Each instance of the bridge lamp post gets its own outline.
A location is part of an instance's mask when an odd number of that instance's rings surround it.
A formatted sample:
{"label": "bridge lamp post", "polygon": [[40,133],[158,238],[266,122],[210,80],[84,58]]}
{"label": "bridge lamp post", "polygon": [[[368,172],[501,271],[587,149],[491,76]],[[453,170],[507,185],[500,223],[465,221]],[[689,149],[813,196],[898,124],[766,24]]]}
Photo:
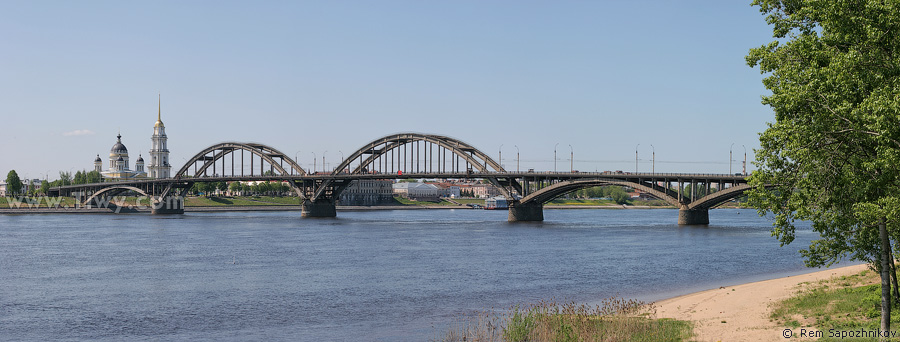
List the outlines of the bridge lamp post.
{"label": "bridge lamp post", "polygon": [[557,172],[557,166],[556,168],[557,162],[557,148],[559,144],[560,143],[556,143],[554,147],[554,172]]}
{"label": "bridge lamp post", "polygon": [[640,144],[637,144],[635,150],[635,173],[638,173],[638,148]]}
{"label": "bridge lamp post", "polygon": [[343,163],[344,159],[344,156],[341,150],[339,150],[339,152],[341,156],[341,160]]}
{"label": "bridge lamp post", "polygon": [[517,172],[519,172],[519,149],[516,144],[513,146],[517,149],[516,166],[517,164],[516,171]]}
{"label": "bridge lamp post", "polygon": [[323,162],[323,172],[324,172],[328,171],[326,169],[325,155],[327,152],[327,150],[326,149],[323,153],[323,158],[322,156]]}
{"label": "bridge lamp post", "polygon": [[744,158],[742,174],[744,175],[748,174],[746,172],[747,156],[747,153],[745,145],[741,145],[744,149]]}
{"label": "bridge lamp post", "polygon": [[652,173],[655,174],[655,148],[651,143],[652,153]]}
{"label": "bridge lamp post", "polygon": [[573,172],[574,172],[574,152],[573,148],[571,144],[567,145],[570,147],[570,173]]}
{"label": "bridge lamp post", "polygon": [[312,155],[313,153],[314,159],[313,157],[313,162],[314,162],[312,171],[314,175],[316,171],[316,162],[317,158],[314,152],[311,152]]}
{"label": "bridge lamp post", "polygon": [[503,145],[502,143],[499,147],[498,152],[498,157],[499,161],[498,162],[502,169],[502,149]]}
{"label": "bridge lamp post", "polygon": [[[295,154],[295,156],[294,163],[298,165],[299,165],[299,160],[298,156],[301,151],[299,149]],[[293,165],[292,167],[292,171],[291,175],[293,175]]]}
{"label": "bridge lamp post", "polygon": [[730,147],[729,158],[729,175],[733,174],[732,173],[732,157],[733,147],[734,143],[732,143]]}

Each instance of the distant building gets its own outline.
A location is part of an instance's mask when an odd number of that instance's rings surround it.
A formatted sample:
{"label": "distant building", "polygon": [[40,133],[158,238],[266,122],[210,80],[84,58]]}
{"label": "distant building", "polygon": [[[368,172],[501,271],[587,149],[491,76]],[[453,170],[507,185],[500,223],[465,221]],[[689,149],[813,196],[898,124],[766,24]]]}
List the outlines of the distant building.
{"label": "distant building", "polygon": [[357,206],[363,206],[380,205],[393,203],[393,181],[389,180],[353,180],[350,184],[340,195],[340,205]]}
{"label": "distant building", "polygon": [[441,191],[436,185],[424,183],[417,183],[404,182],[393,184],[393,193],[399,196],[415,200],[439,200]]}
{"label": "distant building", "polygon": [[487,198],[496,196],[500,195],[500,191],[495,186],[488,184],[477,184],[469,188],[472,193],[473,197],[480,198]]}
{"label": "distant building", "polygon": [[427,184],[432,184],[438,187],[440,191],[440,197],[459,198],[461,195],[460,186],[456,184],[447,182],[439,182],[435,183],[431,182]]}
{"label": "distant building", "polygon": [[45,180],[37,179],[33,179],[31,180],[25,179],[22,180],[23,185],[22,190],[23,188],[23,193],[28,193],[41,187],[44,181]]}
{"label": "distant building", "polygon": [[636,191],[634,191],[629,193],[630,198],[634,199],[649,200],[655,199],[653,196],[648,193],[644,192]]}
{"label": "distant building", "polygon": [[[110,150],[108,169],[100,172],[105,179],[114,180],[123,180],[147,178],[147,174],[143,171],[144,163],[143,159],[140,155],[136,163],[136,170],[131,170],[129,166],[129,158],[127,149],[121,140],[121,133],[117,137],[117,141]],[[96,170],[100,167],[98,166],[99,154],[94,162],[94,169]]]}
{"label": "distant building", "polygon": [[508,209],[508,202],[506,198],[502,196],[497,196],[486,199],[484,203],[485,203],[484,208],[488,210],[499,209]]}
{"label": "distant building", "polygon": [[0,197],[4,197],[6,196],[7,188],[7,183],[0,181]]}

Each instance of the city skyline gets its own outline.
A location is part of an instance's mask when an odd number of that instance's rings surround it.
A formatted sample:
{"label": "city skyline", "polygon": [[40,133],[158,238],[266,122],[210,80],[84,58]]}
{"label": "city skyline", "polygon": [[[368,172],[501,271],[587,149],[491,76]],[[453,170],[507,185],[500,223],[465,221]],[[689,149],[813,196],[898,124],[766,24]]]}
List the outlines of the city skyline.
{"label": "city skyline", "polygon": [[521,151],[521,169],[553,170],[554,146],[559,170],[569,169],[570,144],[575,156],[574,168],[582,171],[633,170],[636,146],[640,157],[640,171],[650,171],[652,150],[656,151],[656,172],[729,172],[729,150],[733,150],[732,172],[740,172],[745,146],[751,162],[758,135],[774,117],[759,101],[762,75],[743,61],[749,49],[773,40],[762,15],[748,4],[708,2],[685,4],[649,3],[419,3],[393,2],[222,4],[211,6],[165,2],[149,4],[113,3],[4,3],[1,27],[12,35],[3,47],[4,79],[1,90],[6,132],[0,140],[7,148],[0,163],[3,173],[15,168],[22,178],[56,178],[59,171],[91,170],[94,157],[106,154],[120,131],[131,154],[149,155],[152,126],[157,116],[157,94],[161,94],[161,116],[167,127],[173,169],[207,146],[224,141],[261,142],[279,149],[309,169],[315,152],[320,171],[323,153],[330,166],[373,139],[402,131],[447,135],[467,142],[496,158],[502,145],[503,165],[514,170],[516,147]]}

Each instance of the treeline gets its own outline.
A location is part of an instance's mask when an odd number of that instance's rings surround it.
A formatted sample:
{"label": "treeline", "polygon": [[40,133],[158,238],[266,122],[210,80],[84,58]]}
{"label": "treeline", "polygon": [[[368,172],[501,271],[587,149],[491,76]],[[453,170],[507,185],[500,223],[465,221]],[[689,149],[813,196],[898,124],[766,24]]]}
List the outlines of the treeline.
{"label": "treeline", "polygon": [[245,195],[252,195],[282,196],[289,192],[291,188],[287,185],[280,182],[262,182],[255,184],[245,184],[238,182],[227,183],[223,181],[219,182],[195,182],[188,192],[194,195],[204,195],[208,197],[214,194],[229,191],[233,194]]}
{"label": "treeline", "polygon": [[[635,190],[631,188],[618,186],[598,186],[574,191],[571,195],[577,198],[607,198],[612,200],[619,204],[626,204],[631,198],[630,192]],[[691,197],[691,192],[694,191],[696,198],[700,198],[709,194],[715,193],[717,189],[711,186],[708,190],[705,186],[697,186],[696,189],[692,189],[691,184],[685,184],[680,190],[677,186],[668,188],[676,193],[680,192],[687,197]]]}
{"label": "treeline", "polygon": [[102,182],[102,178],[99,172],[95,171],[77,171],[74,176],[69,172],[63,171],[59,172],[59,179],[51,181],[41,181],[40,187],[34,184],[32,178],[22,181],[15,170],[8,171],[6,180],[7,186],[7,196],[24,195],[46,195],[51,187],[86,184]]}
{"label": "treeline", "polygon": [[628,193],[631,189],[626,190],[626,188],[619,186],[600,186],[596,187],[586,188],[574,191],[572,195],[577,198],[607,198],[612,200],[619,204],[626,204],[631,198],[630,194]]}

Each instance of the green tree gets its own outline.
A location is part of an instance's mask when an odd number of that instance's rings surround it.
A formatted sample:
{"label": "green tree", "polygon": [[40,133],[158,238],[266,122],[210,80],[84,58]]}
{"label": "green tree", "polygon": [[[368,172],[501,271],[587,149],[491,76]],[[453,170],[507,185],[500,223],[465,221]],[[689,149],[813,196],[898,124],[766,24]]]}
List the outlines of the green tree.
{"label": "green tree", "polygon": [[7,193],[14,195],[18,194],[22,191],[23,184],[21,180],[15,170],[9,171],[6,179],[7,187]]}
{"label": "green tree", "polygon": [[50,186],[50,182],[46,181],[43,181],[41,185],[39,192],[47,196]]}
{"label": "green tree", "polygon": [[627,204],[630,199],[630,195],[621,187],[617,186],[609,186],[607,194],[605,197],[609,197],[618,204]]}
{"label": "green tree", "polygon": [[810,220],[821,238],[802,251],[808,266],[830,265],[845,257],[871,263],[881,273],[881,330],[890,330],[891,292],[891,237],[897,238],[900,224],[900,78],[900,4],[896,1],[858,0],[849,1],[757,0],[752,4],[758,6],[773,28],[774,37],[778,40],[751,50],[747,58],[748,64],[766,74],[763,84],[771,93],[761,101],[773,109],[776,118],[760,136],[761,147],[756,153],[759,170],[750,177],[749,201],[761,214],[774,213],[773,234],[785,245],[794,240],[794,220]]}
{"label": "green tree", "polygon": [[268,182],[262,182],[256,185],[258,194],[263,195],[270,191],[271,188],[270,187]]}
{"label": "green tree", "polygon": [[102,182],[102,178],[101,174],[97,171],[90,171],[85,174],[85,179],[86,183],[98,183]]}
{"label": "green tree", "polygon": [[215,186],[219,191],[224,192],[228,187],[227,183],[223,181],[220,181],[215,183]]}
{"label": "green tree", "polygon": [[63,186],[72,185],[72,176],[70,172],[59,171],[60,179],[60,184]]}
{"label": "green tree", "polygon": [[228,187],[230,191],[234,194],[240,192],[242,188],[242,184],[239,182],[231,182]]}
{"label": "green tree", "polygon": [[73,180],[73,184],[86,184],[86,173],[81,171],[77,171],[74,176]]}

